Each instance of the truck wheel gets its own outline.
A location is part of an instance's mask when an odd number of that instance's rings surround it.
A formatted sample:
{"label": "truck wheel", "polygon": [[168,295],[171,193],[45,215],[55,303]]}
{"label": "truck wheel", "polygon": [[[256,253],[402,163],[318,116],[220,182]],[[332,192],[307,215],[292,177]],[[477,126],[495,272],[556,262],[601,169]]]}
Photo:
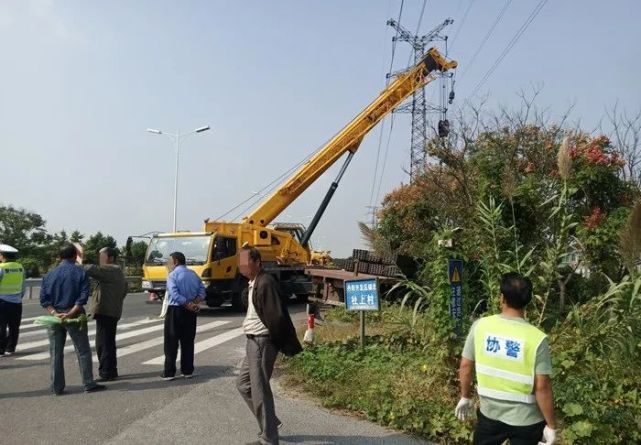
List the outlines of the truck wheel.
{"label": "truck wheel", "polygon": [[247,309],[243,303],[243,295],[246,299],[248,290],[246,287],[239,292],[234,292],[232,295],[231,302],[232,310],[235,312],[245,312]]}

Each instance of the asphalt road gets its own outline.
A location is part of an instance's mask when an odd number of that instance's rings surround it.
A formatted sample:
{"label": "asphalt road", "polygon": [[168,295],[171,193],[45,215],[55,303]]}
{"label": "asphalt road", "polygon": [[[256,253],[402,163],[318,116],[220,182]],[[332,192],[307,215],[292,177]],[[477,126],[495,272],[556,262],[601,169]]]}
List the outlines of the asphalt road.
{"label": "asphalt road", "polygon": [[[199,444],[243,444],[257,439],[258,426],[235,389],[234,380],[239,363],[244,354],[245,339],[240,328],[244,315],[232,312],[230,308],[204,309],[198,316],[199,331],[196,338],[196,370],[194,379],[166,382],[158,378],[163,366],[162,321],[157,319],[160,304],[146,304],[145,294],[130,294],[126,300],[123,317],[119,325],[119,380],[108,383],[108,390],[88,395],[83,392],[76,358],[69,339],[65,359],[67,394],[55,397],[50,391],[50,374],[47,336],[44,328],[32,326],[32,318],[44,314],[36,301],[25,300],[21,336],[16,355],[0,358],[0,443],[4,445],[23,444]],[[280,387],[277,378],[274,385],[277,412],[284,425],[281,431],[281,444],[395,444],[404,445],[424,443],[361,420],[329,412],[303,397],[294,397]],[[304,307],[293,305],[290,309],[297,324],[304,324]],[[89,333],[92,344],[94,325],[89,323]]]}

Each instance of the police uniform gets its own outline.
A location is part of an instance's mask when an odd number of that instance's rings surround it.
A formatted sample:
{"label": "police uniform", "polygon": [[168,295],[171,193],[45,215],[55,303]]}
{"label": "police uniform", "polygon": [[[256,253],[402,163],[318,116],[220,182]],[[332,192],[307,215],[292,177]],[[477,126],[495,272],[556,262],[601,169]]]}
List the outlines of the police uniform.
{"label": "police uniform", "polygon": [[487,444],[502,443],[508,436],[513,443],[538,443],[545,426],[545,421],[533,394],[535,375],[551,375],[551,362],[547,335],[522,318],[494,315],[479,319],[471,328],[462,355],[467,359],[474,361],[480,405],[474,440],[474,444]]}
{"label": "police uniform", "polygon": [[[0,356],[7,354],[14,354],[17,343],[22,315],[22,298],[24,294],[25,274],[23,267],[19,262],[8,260],[5,256],[5,261],[0,263]],[[10,246],[4,244],[0,244],[0,254],[17,254],[18,250]]]}

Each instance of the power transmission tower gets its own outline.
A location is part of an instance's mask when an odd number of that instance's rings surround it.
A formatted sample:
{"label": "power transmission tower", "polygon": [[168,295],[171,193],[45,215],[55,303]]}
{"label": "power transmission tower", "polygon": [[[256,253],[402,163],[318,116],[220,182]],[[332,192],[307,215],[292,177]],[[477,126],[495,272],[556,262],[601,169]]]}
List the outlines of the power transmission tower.
{"label": "power transmission tower", "polygon": [[[421,88],[413,93],[412,101],[398,107],[394,112],[407,113],[411,113],[412,118],[411,127],[410,168],[410,178],[413,179],[422,171],[426,161],[425,147],[427,139],[427,111],[428,107],[425,96],[425,89]],[[444,28],[452,24],[454,19],[449,18],[426,34],[421,36],[413,34],[401,26],[396,20],[392,19],[388,20],[387,24],[396,30],[397,34],[393,38],[393,42],[399,41],[408,42],[412,48],[414,61],[414,64],[418,63],[424,56],[426,51],[426,47],[429,42],[438,40],[447,42],[447,37],[441,34]],[[431,111],[440,111],[443,115],[444,104],[439,107],[430,107]],[[388,78],[401,73],[399,72],[386,74]]]}

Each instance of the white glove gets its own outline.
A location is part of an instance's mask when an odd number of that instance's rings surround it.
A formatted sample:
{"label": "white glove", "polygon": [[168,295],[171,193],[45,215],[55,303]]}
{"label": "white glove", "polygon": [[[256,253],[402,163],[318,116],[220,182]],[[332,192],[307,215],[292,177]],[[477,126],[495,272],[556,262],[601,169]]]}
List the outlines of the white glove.
{"label": "white glove", "polygon": [[455,415],[459,420],[463,421],[467,419],[471,415],[472,407],[472,400],[464,397],[462,397],[458,403],[455,410]]}
{"label": "white glove", "polygon": [[538,445],[552,445],[556,443],[556,430],[555,430],[551,428],[546,425],[543,431],[543,435],[542,440]]}

